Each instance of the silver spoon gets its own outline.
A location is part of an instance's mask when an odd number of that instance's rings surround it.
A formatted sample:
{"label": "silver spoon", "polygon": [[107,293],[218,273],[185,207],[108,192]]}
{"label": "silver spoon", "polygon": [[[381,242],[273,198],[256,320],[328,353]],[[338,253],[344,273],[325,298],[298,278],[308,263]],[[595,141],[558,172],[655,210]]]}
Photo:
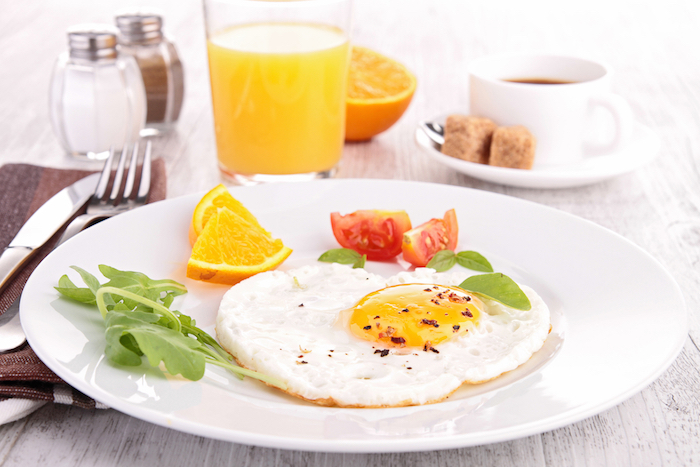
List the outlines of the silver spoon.
{"label": "silver spoon", "polygon": [[444,130],[443,126],[439,124],[434,122],[423,121],[418,124],[431,141],[436,150],[440,150],[442,145],[444,142]]}
{"label": "silver spoon", "polygon": [[0,341],[0,353],[12,350],[22,345],[25,341],[25,335],[20,324],[19,313],[19,296],[0,317],[0,328],[2,328],[2,338]]}

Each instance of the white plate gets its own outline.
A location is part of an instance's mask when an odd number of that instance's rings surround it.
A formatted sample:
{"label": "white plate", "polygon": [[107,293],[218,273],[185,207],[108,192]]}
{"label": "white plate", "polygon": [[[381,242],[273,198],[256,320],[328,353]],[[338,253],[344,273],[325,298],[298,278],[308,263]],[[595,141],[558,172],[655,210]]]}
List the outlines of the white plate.
{"label": "white plate", "polygon": [[631,141],[626,148],[611,154],[586,158],[580,162],[558,166],[540,167],[535,166],[530,170],[513,169],[468,162],[445,155],[440,152],[440,144],[433,141],[424,127],[426,123],[435,123],[444,126],[446,115],[420,123],[416,130],[415,136],[417,144],[435,161],[472,177],[482,180],[505,185],[530,188],[552,189],[574,187],[592,184],[633,171],[652,161],[656,156],[660,147],[660,139],[646,126],[635,123]]}
{"label": "white plate", "polygon": [[[683,297],[675,281],[655,259],[625,239],[590,222],[547,207],[497,194],[452,186],[400,181],[364,180],[330,180],[305,183],[232,188],[232,193],[256,215],[261,223],[295,250],[283,267],[288,268],[314,262],[321,252],[337,246],[330,229],[329,214],[333,211],[347,213],[361,208],[406,209],[414,223],[421,223],[454,207],[461,223],[460,249],[473,249],[485,255],[496,269],[537,290],[552,310],[553,330],[544,348],[519,369],[484,385],[463,387],[443,403],[416,407],[381,409],[345,409],[321,407],[292,398],[250,379],[239,381],[218,368],[210,368],[203,379],[193,383],[148,367],[126,368],[109,364],[104,355],[103,323],[97,310],[59,298],[53,287],[72,264],[96,273],[100,262],[122,269],[144,272],[153,278],[172,278],[185,283],[190,291],[175,307],[194,317],[202,328],[212,333],[218,302],[227,287],[198,283],[185,278],[185,267],[190,251],[187,236],[191,213],[201,194],[154,203],[96,225],[58,248],[41,263],[28,282],[21,300],[21,319],[29,341],[40,358],[56,373],[80,391],[116,409],[149,422],[203,436],[242,443],[295,450],[365,452],[434,450],[503,441],[543,432],[584,419],[617,404],[643,389],[673,362],[687,335],[687,317]],[[386,275],[400,271],[401,263],[369,263],[368,270]]]}

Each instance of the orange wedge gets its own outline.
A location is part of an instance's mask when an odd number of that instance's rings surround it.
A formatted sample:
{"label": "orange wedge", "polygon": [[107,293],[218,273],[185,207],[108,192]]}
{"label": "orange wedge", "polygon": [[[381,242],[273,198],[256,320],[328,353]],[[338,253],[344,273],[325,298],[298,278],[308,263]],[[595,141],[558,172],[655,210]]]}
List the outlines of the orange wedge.
{"label": "orange wedge", "polygon": [[353,46],[349,75],[348,88],[348,95],[346,101],[346,140],[351,141],[367,140],[391,127],[403,114],[410,103],[416,88],[416,78],[403,65],[376,52],[363,47]]}
{"label": "orange wedge", "polygon": [[223,184],[219,184],[207,193],[200,201],[195,208],[189,232],[190,245],[194,245],[197,238],[201,233],[210,217],[216,212],[218,208],[226,207],[250,223],[262,229],[257,220],[241,203],[232,196]]}
{"label": "orange wedge", "polygon": [[198,280],[232,285],[255,274],[273,269],[279,265],[291,254],[292,250],[284,246],[281,240],[271,238],[270,234],[260,227],[254,217],[255,223],[251,223],[240,215],[226,207],[221,207],[212,214],[193,246],[192,254],[187,265],[187,277]]}

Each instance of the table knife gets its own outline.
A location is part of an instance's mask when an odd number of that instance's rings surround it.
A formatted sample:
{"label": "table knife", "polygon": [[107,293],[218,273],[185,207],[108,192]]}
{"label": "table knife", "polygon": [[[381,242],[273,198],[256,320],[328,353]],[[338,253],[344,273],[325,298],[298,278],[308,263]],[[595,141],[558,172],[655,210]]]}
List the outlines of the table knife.
{"label": "table knife", "polygon": [[77,212],[87,203],[95,190],[100,174],[96,173],[88,176],[63,189],[41,206],[26,222],[0,256],[0,292],[4,289],[11,279],[23,266],[30,257],[42,246]]}

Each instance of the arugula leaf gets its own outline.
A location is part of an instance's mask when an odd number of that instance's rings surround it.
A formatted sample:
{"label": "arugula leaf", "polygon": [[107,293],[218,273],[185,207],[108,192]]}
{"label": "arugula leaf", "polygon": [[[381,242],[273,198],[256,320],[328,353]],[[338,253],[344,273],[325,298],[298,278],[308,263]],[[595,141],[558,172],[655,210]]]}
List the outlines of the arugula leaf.
{"label": "arugula leaf", "polygon": [[483,256],[477,252],[473,251],[462,251],[456,255],[456,259],[457,263],[466,268],[478,271],[485,272],[493,272],[493,268],[487,259]]}
{"label": "arugula leaf", "polygon": [[195,351],[203,345],[196,340],[187,337],[168,328],[130,316],[130,312],[120,312],[110,311],[106,320],[107,328],[106,336],[107,342],[106,354],[111,359],[125,365],[141,365],[141,358],[133,347],[135,342],[138,349],[148,359],[150,366],[158,366],[162,360],[169,373],[175,375],[180,374],[184,377],[191,380],[198,380],[203,377],[205,369],[205,354]]}
{"label": "arugula leaf", "polygon": [[[125,290],[146,298],[153,301],[161,300],[161,294],[164,293],[176,296],[181,295],[187,292],[185,286],[177,282],[170,280],[152,280],[144,274],[137,272],[133,272],[121,271],[105,265],[99,265],[100,272],[110,280],[102,286],[108,287],[112,287]],[[125,299],[125,304],[130,307],[136,306],[134,302]]]}
{"label": "arugula leaf", "polygon": [[[144,354],[140,349],[137,342],[131,334],[124,334],[120,339],[120,343],[127,349],[131,351],[140,357]],[[141,361],[139,358],[139,362]]]}
{"label": "arugula leaf", "polygon": [[180,320],[182,327],[181,331],[184,336],[192,336],[204,345],[212,347],[221,357],[228,361],[233,361],[233,357],[221,347],[219,343],[211,336],[196,326],[195,320],[188,316],[180,313],[178,313],[178,319]]}
{"label": "arugula leaf", "polygon": [[89,288],[94,295],[100,286],[98,279],[94,276],[86,271],[76,266],[71,267],[78,272],[85,283]]}
{"label": "arugula leaf", "polygon": [[499,273],[485,274],[471,276],[462,282],[459,287],[463,289],[486,297],[497,301],[507,306],[521,310],[531,310],[531,304],[528,298],[516,283],[506,275]]}
{"label": "arugula leaf", "polygon": [[451,250],[441,250],[436,253],[426,266],[426,267],[434,269],[438,272],[443,272],[448,270],[453,267],[456,263],[456,257],[455,253]]}
{"label": "arugula leaf", "polygon": [[[170,307],[176,295],[175,293],[169,292],[167,293],[166,293],[162,300],[163,305],[168,308]],[[177,294],[177,295],[181,295],[179,294]]]}
{"label": "arugula leaf", "polygon": [[223,367],[234,373],[237,377],[249,376],[286,390],[285,382],[235,365],[231,356],[208,334],[196,326],[195,320],[179,311],[169,309],[175,297],[187,292],[185,286],[173,280],[153,280],[141,273],[118,270],[101,264],[98,268],[109,281],[101,285],[95,276],[80,268],[74,267],[88,287],[80,289],[65,275],[60,278],[56,290],[66,297],[84,303],[95,304],[105,320],[106,357],[115,363],[130,366],[141,366],[144,355],[151,366],[157,366],[162,362],[172,375],[180,374],[187,379],[197,380],[203,377],[207,363]]}
{"label": "arugula leaf", "polygon": [[365,265],[367,257],[366,254],[363,254],[353,265],[352,267],[353,269],[358,268],[363,268]]}
{"label": "arugula leaf", "polygon": [[362,256],[354,250],[345,248],[339,248],[335,249],[332,249],[325,252],[318,258],[318,261],[327,262],[333,262],[341,264],[351,264],[355,265],[362,260]]}
{"label": "arugula leaf", "polygon": [[113,311],[109,311],[105,319],[106,331],[105,335],[107,343],[105,353],[109,360],[122,365],[131,366],[139,366],[142,362],[141,357],[143,353],[134,337],[124,331],[129,327],[145,325],[150,325],[159,320],[158,316],[151,313],[123,311],[125,312]]}
{"label": "arugula leaf", "polygon": [[175,314],[166,307],[154,301],[126,290],[110,286],[104,285],[97,290],[96,299],[96,304],[104,319],[110,310],[108,300],[113,300],[112,295],[122,296],[122,300],[118,302],[110,309],[113,311],[120,311],[131,310],[155,313],[165,319],[162,325],[173,329],[179,332],[181,331],[181,325],[180,321]]}
{"label": "arugula leaf", "polygon": [[76,301],[88,304],[95,304],[95,294],[88,288],[79,288],[69,279],[67,275],[63,275],[59,280],[59,286],[54,288],[62,294]]}

